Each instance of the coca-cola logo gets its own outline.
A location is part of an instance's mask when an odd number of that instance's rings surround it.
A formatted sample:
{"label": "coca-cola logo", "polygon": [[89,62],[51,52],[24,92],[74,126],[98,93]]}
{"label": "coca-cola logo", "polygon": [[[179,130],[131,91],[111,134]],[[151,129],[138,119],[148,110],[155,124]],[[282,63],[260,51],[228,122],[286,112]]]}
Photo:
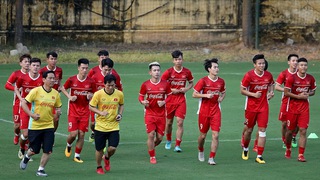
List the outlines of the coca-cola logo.
{"label": "coca-cola logo", "polygon": [[76,95],[81,95],[85,96],[89,93],[86,91],[79,91],[75,90],[74,93]]}
{"label": "coca-cola logo", "polygon": [[40,106],[44,107],[48,107],[53,108],[54,107],[54,103],[41,102],[40,105]]}
{"label": "coca-cola logo", "polygon": [[171,84],[172,85],[184,86],[185,84],[185,82],[183,81],[172,81]]}
{"label": "coca-cola logo", "polygon": [[308,92],[309,91],[309,87],[305,87],[301,88],[303,87],[299,87],[295,90],[298,92]]}
{"label": "coca-cola logo", "polygon": [[163,99],[163,94],[150,94],[149,97],[151,99]]}
{"label": "coca-cola logo", "polygon": [[209,90],[208,89],[207,94],[219,95],[220,92],[218,90],[214,91]]}
{"label": "coca-cola logo", "polygon": [[264,85],[260,86],[259,85],[255,86],[254,90],[263,90],[268,89],[268,85]]}

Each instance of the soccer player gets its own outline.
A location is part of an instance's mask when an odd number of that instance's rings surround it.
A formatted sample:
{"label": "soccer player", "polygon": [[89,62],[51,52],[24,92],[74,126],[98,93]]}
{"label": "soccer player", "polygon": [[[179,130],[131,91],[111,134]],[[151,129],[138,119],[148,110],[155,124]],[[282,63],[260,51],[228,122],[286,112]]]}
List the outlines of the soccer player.
{"label": "soccer player", "polygon": [[[290,54],[287,59],[288,59],[288,65],[289,65],[288,69],[285,70],[280,73],[276,81],[275,86],[275,90],[282,92],[284,92],[284,87],[281,87],[283,83],[284,86],[289,76],[291,76],[294,74],[296,74],[297,68],[297,62],[298,58],[299,58],[297,54]],[[287,129],[287,120],[286,115],[287,109],[288,97],[283,94],[282,93],[282,98],[279,116],[278,120],[279,119],[282,123],[281,130],[283,145],[285,149],[286,147],[285,137]],[[294,131],[292,141],[292,147],[297,147],[296,139],[296,135],[297,131]]]}
{"label": "soccer player", "polygon": [[288,110],[286,115],[287,120],[286,143],[286,147],[285,158],[291,158],[291,147],[292,133],[298,125],[300,134],[299,141],[299,148],[298,161],[303,162],[307,162],[304,156],[304,152],[306,147],[306,136],[307,130],[309,123],[310,118],[309,111],[309,96],[313,96],[315,94],[316,86],[316,82],[313,76],[307,73],[308,66],[308,62],[306,58],[299,58],[298,60],[297,73],[293,75],[288,78],[285,84],[284,91],[285,96],[289,96],[289,101],[287,106]]}
{"label": "soccer player", "polygon": [[[55,83],[53,87],[53,88],[59,92],[61,87],[60,87],[63,74],[62,68],[56,66],[58,58],[58,54],[57,53],[52,51],[53,52],[49,52],[46,54],[47,60],[47,66],[43,67],[40,71],[40,74],[42,74],[42,73],[50,70],[54,71],[55,75]],[[55,119],[54,122],[55,131],[57,130],[59,123],[59,119]],[[61,117],[59,116],[54,116],[57,117]]]}
{"label": "soccer player", "polygon": [[[90,114],[89,106],[89,102],[91,99],[93,94],[96,90],[96,85],[93,79],[87,77],[88,70],[89,64],[89,60],[83,58],[78,60],[78,74],[68,78],[64,85],[61,88],[61,92],[67,97],[69,101],[68,106],[68,130],[70,133],[67,138],[67,145],[65,151],[65,156],[70,158],[71,154],[72,142],[78,137],[76,143],[75,150],[74,161],[79,163],[83,163],[83,161],[80,157],[81,152],[84,144],[84,140],[85,132],[88,132],[88,125]],[[70,93],[67,92],[68,89],[70,89]]]}
{"label": "soccer player", "polygon": [[144,82],[141,86],[139,94],[139,102],[144,106],[145,110],[144,118],[145,122],[146,130],[148,138],[147,141],[148,152],[150,156],[150,164],[157,164],[156,158],[155,147],[160,144],[164,135],[165,128],[166,122],[166,118],[165,103],[169,101],[170,95],[172,94],[171,90],[170,85],[167,81],[161,80],[160,73],[160,64],[157,62],[153,62],[149,64],[149,73],[152,78]]}
{"label": "soccer player", "polygon": [[[19,70],[14,71],[9,77],[5,85],[5,87],[7,90],[14,91],[14,88],[17,81],[20,77],[21,76],[28,73],[29,69],[30,61],[31,57],[29,54],[25,54],[19,57],[21,69]],[[20,117],[19,113],[20,101],[14,92],[13,107],[13,113],[14,131],[14,135],[13,142],[16,146],[19,142],[20,132]]]}
{"label": "soccer player", "polygon": [[[109,58],[109,52],[106,50],[100,50],[97,55],[98,55],[98,61],[99,65],[94,67],[89,71],[88,76],[92,78],[95,74],[99,74],[103,71],[104,71],[102,67],[102,60],[105,59]],[[113,67],[110,67],[112,71],[107,73],[113,74],[116,78],[116,88],[121,91],[123,91],[121,79],[119,75]],[[95,116],[94,117],[94,113],[91,113],[91,126],[90,126],[92,131],[91,135],[89,137],[89,142],[93,142],[94,140],[94,124],[93,124]],[[103,84],[103,79],[102,82]]]}
{"label": "soccer player", "polygon": [[221,116],[220,103],[224,100],[226,93],[225,83],[223,79],[218,76],[219,70],[218,59],[212,58],[214,59],[206,59],[204,65],[205,70],[209,73],[208,76],[201,78],[194,87],[194,91],[192,96],[195,98],[199,98],[198,120],[198,125],[200,134],[198,138],[198,151],[199,149],[198,157],[199,161],[203,162],[205,161],[204,154],[204,145],[206,136],[210,127],[212,132],[211,150],[209,155],[208,164],[215,165],[216,163],[214,160],[218,146],[218,140],[221,124]]}
{"label": "soccer player", "polygon": [[[41,60],[38,58],[33,58],[30,60],[29,73],[23,75],[17,80],[16,85],[14,90],[16,94],[20,101],[20,102],[24,100],[24,99],[29,93],[33,88],[43,85],[43,81],[40,73],[39,72],[41,64]],[[29,115],[20,107],[19,111],[20,115],[20,128],[22,132],[20,139],[20,148],[18,154],[18,158],[22,159],[25,152],[25,147],[27,143],[28,145],[27,139],[28,141],[28,133]],[[31,104],[28,104],[28,107],[31,108]]]}
{"label": "soccer player", "polygon": [[[61,113],[60,107],[62,106],[60,97],[59,92],[52,88],[55,83],[55,73],[52,71],[48,71],[43,73],[42,79],[44,84],[31,90],[29,94],[27,95],[23,101],[21,101],[23,110],[30,116],[29,126],[28,127],[29,131],[29,135],[30,147],[24,157],[20,163],[20,169],[25,170],[30,159],[34,154],[39,154],[41,148],[43,149],[43,153],[40,161],[40,165],[36,173],[37,176],[48,176],[44,170],[47,163],[48,163],[53,146],[54,140],[54,124],[53,122],[54,116],[59,116]],[[29,109],[28,104],[32,104],[31,110]],[[56,113],[53,115],[54,109]]]}
{"label": "soccer player", "polygon": [[[96,113],[97,117],[95,120],[95,131],[94,135],[96,152],[95,154],[97,165],[96,173],[101,174],[105,173],[101,166],[102,158],[105,164],[103,168],[107,171],[110,171],[110,157],[114,154],[119,143],[119,124],[121,120],[124,109],[124,97],[123,93],[115,88],[116,79],[114,75],[109,74],[104,77],[105,88],[95,92],[90,102],[90,110]],[[108,140],[108,147],[104,156],[103,155],[103,150],[106,146],[106,140]]]}
{"label": "soccer player", "polygon": [[[162,75],[161,79],[169,82],[171,86],[172,95],[170,101],[166,105],[167,118],[166,123],[166,136],[167,140],[165,145],[165,149],[171,149],[172,129],[174,115],[176,117],[177,123],[176,138],[176,142],[174,150],[176,152],[181,152],[182,150],[180,146],[182,141],[183,131],[184,133],[183,123],[185,118],[186,112],[186,102],[185,93],[193,87],[193,76],[190,70],[182,66],[183,60],[183,52],[177,50],[172,53],[173,62],[174,66],[166,70]],[[186,86],[186,82],[188,82],[188,86]]]}
{"label": "soccer player", "polygon": [[257,122],[259,132],[258,145],[257,150],[258,148],[257,156],[255,160],[258,164],[263,164],[266,162],[262,157],[265,145],[266,139],[266,130],[268,122],[269,110],[268,103],[268,99],[272,98],[274,94],[273,89],[274,91],[274,83],[272,74],[268,71],[264,71],[265,65],[265,60],[263,54],[258,54],[253,57],[253,62],[254,68],[246,73],[243,78],[241,84],[240,88],[241,94],[246,96],[245,113],[245,120],[244,124],[248,127],[247,128],[243,135],[243,145],[242,160],[248,160],[249,156],[249,149],[248,147],[251,139],[251,135],[254,127]]}

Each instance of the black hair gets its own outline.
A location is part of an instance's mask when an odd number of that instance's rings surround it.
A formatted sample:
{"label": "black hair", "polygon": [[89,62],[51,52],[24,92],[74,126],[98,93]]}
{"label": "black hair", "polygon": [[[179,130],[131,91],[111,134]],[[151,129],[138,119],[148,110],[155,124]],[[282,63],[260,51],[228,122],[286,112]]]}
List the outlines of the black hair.
{"label": "black hair", "polygon": [[88,64],[89,66],[89,60],[85,58],[82,58],[78,60],[78,67],[82,64]]}
{"label": "black hair", "polygon": [[173,59],[174,58],[178,58],[181,54],[181,57],[183,57],[183,53],[179,50],[176,50],[171,53]]}
{"label": "black hair", "polygon": [[304,62],[308,63],[308,60],[305,58],[303,57],[298,59],[298,64],[300,62]]}
{"label": "black hair", "polygon": [[268,68],[268,62],[269,61],[265,60],[265,66],[264,70],[265,72]]}
{"label": "black hair", "polygon": [[34,63],[35,62],[39,62],[41,66],[41,60],[38,58],[31,58],[30,60],[30,64]]}
{"label": "black hair", "polygon": [[116,82],[116,77],[115,76],[111,74],[107,74],[104,78],[104,84],[111,83],[112,81]]}
{"label": "black hair", "polygon": [[55,77],[55,75],[54,71],[50,70],[48,71],[46,71],[42,73],[42,77],[46,79],[49,73],[50,75],[50,73],[54,74]]}
{"label": "black hair", "polygon": [[252,60],[255,65],[257,63],[255,62],[259,59],[265,59],[263,54],[258,54],[254,56]]}
{"label": "black hair", "polygon": [[31,57],[32,58],[30,54],[22,54],[24,55],[20,56],[19,61],[22,62],[24,58],[28,58],[30,62]]}
{"label": "black hair", "polygon": [[296,54],[289,54],[287,59],[288,59],[289,62],[291,58],[291,57],[295,57],[299,58],[300,57]]}
{"label": "black hair", "polygon": [[113,60],[109,59],[111,58],[105,58],[107,59],[103,59],[101,62],[101,67],[108,66],[109,68],[113,68],[114,64]]}
{"label": "black hair", "polygon": [[204,67],[207,72],[209,72],[209,70],[208,69],[212,67],[212,63],[214,63],[218,64],[218,59],[216,58],[211,58],[213,59],[208,59],[204,60]]}
{"label": "black hair", "polygon": [[100,56],[104,55],[105,56],[109,56],[109,52],[106,50],[100,50],[97,55]]}
{"label": "black hair", "polygon": [[49,51],[46,55],[47,58],[49,58],[50,54],[52,57],[56,57],[57,59],[58,55],[56,52],[52,51],[50,53]]}

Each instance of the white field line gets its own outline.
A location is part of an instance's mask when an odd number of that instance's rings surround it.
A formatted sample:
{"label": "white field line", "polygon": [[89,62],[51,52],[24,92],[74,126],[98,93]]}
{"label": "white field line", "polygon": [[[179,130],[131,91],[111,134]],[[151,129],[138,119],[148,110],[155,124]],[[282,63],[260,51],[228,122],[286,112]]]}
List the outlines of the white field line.
{"label": "white field line", "polygon": [[[219,142],[240,142],[240,139],[219,139]],[[124,145],[137,144],[146,144],[146,143],[145,141],[141,142],[140,142],[136,141],[138,142],[121,142],[120,144]],[[55,132],[55,134],[63,137],[67,137],[68,136],[67,134]],[[277,141],[281,140],[281,138],[268,138],[268,141]],[[13,124],[13,122],[8,120],[2,119],[0,117],[0,121],[7,123],[9,123]],[[195,141],[183,141],[183,143],[197,143],[196,139]],[[90,142],[87,140],[85,140],[85,142]]]}

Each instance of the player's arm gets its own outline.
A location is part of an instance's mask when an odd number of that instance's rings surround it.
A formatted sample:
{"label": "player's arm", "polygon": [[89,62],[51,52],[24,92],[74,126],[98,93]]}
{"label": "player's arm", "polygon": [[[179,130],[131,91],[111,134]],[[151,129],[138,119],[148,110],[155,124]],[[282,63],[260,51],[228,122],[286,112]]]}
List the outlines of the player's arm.
{"label": "player's arm", "polygon": [[279,91],[280,92],[284,92],[284,87],[282,87],[279,83],[275,83],[275,90]]}
{"label": "player's arm", "polygon": [[118,115],[116,117],[116,121],[118,121],[118,122],[122,120],[122,116],[124,109],[124,104],[119,104],[118,111]]}
{"label": "player's arm", "polygon": [[286,87],[284,89],[284,95],[290,97],[290,98],[299,99],[304,99],[304,100],[308,99],[309,95],[309,93],[303,92],[299,94],[296,94],[298,95],[292,93],[290,88]]}
{"label": "player's arm", "polygon": [[268,90],[267,99],[269,100],[274,97],[274,92],[275,86],[272,84],[268,86]]}
{"label": "player's arm", "polygon": [[100,115],[101,116],[105,116],[109,113],[106,111],[101,111],[99,110],[95,107],[90,105],[89,108],[91,111],[95,113]]}
{"label": "player's arm", "polygon": [[16,86],[12,85],[16,82],[17,78],[16,78],[14,73],[12,73],[8,79],[5,85],[5,89],[12,91],[14,91],[14,87]]}
{"label": "player's arm", "polygon": [[61,86],[60,91],[61,89],[61,91],[69,100],[73,102],[74,101],[77,99],[77,96],[71,96],[64,87],[65,86]]}
{"label": "player's arm", "polygon": [[17,86],[14,86],[14,91],[17,96],[21,102],[24,98],[22,98],[21,93],[19,89],[21,88]]}
{"label": "player's arm", "polygon": [[145,99],[145,95],[139,94],[138,101],[139,99],[139,101],[143,106],[148,107],[149,105],[149,101]]}
{"label": "player's arm", "polygon": [[35,114],[30,111],[28,105],[27,104],[28,102],[24,99],[22,99],[21,102],[21,106],[24,111],[31,117],[35,120],[37,120],[41,117],[40,116],[39,114]]}
{"label": "player's arm", "polygon": [[220,93],[218,100],[219,104],[220,103],[224,100],[226,93],[227,92],[224,92]]}
{"label": "player's arm", "polygon": [[257,98],[260,98],[261,96],[261,91],[258,91],[254,93],[249,91],[248,91],[246,87],[240,86],[240,91],[242,95],[249,96]]}
{"label": "player's arm", "polygon": [[180,89],[181,93],[185,93],[192,88],[194,84],[193,85],[193,81],[188,81],[188,83],[187,87],[183,88]]}
{"label": "player's arm", "polygon": [[194,91],[192,95],[193,98],[209,98],[209,99],[213,97],[214,95],[210,93],[211,94],[202,94],[195,90]]}

